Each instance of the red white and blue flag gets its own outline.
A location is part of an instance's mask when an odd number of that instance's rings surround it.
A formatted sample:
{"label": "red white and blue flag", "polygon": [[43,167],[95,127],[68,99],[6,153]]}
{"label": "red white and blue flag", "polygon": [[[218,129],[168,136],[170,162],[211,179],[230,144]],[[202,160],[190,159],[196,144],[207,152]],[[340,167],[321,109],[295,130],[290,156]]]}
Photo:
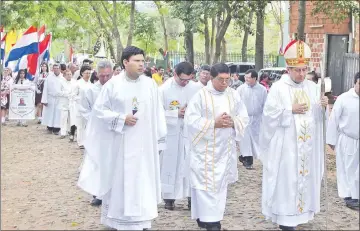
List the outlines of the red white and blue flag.
{"label": "red white and blue flag", "polygon": [[12,48],[10,51],[8,55],[5,63],[5,67],[7,67],[10,61],[15,61],[21,59],[23,56],[31,54],[38,53],[39,48],[38,47],[38,35],[37,28],[33,26],[31,26],[16,43]]}

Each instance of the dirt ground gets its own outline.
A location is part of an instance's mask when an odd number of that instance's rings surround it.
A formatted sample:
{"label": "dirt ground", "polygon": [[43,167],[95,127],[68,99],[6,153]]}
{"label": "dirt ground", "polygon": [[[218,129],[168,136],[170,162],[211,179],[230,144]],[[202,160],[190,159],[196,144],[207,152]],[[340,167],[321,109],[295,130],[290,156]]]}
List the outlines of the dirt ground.
{"label": "dirt ground", "polygon": [[[76,185],[82,158],[82,154],[75,143],[69,143],[68,139],[61,140],[58,136],[47,134],[44,127],[31,122],[28,127],[16,127],[14,123],[1,127],[1,230],[20,230],[37,229],[58,230],[62,229],[81,230],[103,230],[107,229],[100,224],[100,208],[95,208],[89,205],[91,196],[80,190]],[[261,174],[262,170],[260,162],[256,161],[253,170],[247,170],[239,164],[239,181],[230,187],[228,197],[225,217],[222,223],[223,229],[234,230],[250,230],[279,229],[269,221],[265,221],[261,211]],[[359,230],[359,212],[348,209],[337,195],[335,172],[335,156],[331,154],[328,162],[329,166],[328,189],[329,197],[328,230]],[[187,209],[187,201],[176,201],[176,211],[168,211],[163,209],[163,204],[159,205],[159,215],[152,225],[152,229],[165,230],[198,230],[196,222],[190,219],[190,213]],[[321,212],[315,216],[314,220],[308,224],[299,226],[299,230],[325,230],[326,212]]]}

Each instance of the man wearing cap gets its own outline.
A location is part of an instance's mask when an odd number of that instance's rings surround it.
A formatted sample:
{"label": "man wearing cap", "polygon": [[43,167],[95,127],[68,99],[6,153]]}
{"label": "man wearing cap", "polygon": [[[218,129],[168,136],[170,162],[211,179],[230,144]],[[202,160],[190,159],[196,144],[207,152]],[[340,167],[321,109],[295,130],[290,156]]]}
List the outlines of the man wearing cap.
{"label": "man wearing cap", "polygon": [[320,190],[324,167],[324,151],[322,127],[322,108],[327,106],[328,101],[326,97],[320,97],[315,83],[305,79],[311,55],[311,51],[308,45],[301,41],[293,40],[286,48],[284,54],[287,66],[288,74],[283,76],[281,80],[274,83],[269,92],[263,111],[262,126],[260,134],[260,158],[263,164],[262,212],[267,218],[278,224],[282,230],[295,230],[296,226],[308,222],[314,218],[314,214],[320,212]]}

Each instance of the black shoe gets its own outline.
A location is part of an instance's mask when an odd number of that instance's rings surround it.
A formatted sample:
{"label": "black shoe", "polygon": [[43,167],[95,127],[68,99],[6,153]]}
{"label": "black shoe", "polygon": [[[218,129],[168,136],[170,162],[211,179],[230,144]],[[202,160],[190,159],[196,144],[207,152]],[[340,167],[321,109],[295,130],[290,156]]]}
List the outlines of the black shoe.
{"label": "black shoe", "polygon": [[295,230],[295,227],[285,226],[279,225],[279,228],[282,230]]}
{"label": "black shoe", "polygon": [[170,210],[174,210],[175,208],[175,203],[174,205],[175,200],[169,200],[168,199],[164,200],[165,202],[165,209]]}
{"label": "black shoe", "polygon": [[345,197],[344,200],[346,202],[352,199],[351,197]]}
{"label": "black shoe", "polygon": [[188,197],[188,209],[191,210],[191,197]]}
{"label": "black shoe", "polygon": [[102,200],[95,198],[91,201],[90,205],[91,204],[93,206],[100,206],[102,204]]}
{"label": "black shoe", "polygon": [[221,226],[220,222],[206,222],[206,230],[216,231],[220,231],[221,230]]}
{"label": "black shoe", "polygon": [[244,157],[243,156],[239,156],[239,160],[242,164],[244,161]]}
{"label": "black shoe", "polygon": [[202,222],[198,219],[196,219],[196,221],[198,225],[198,227],[202,228],[206,228],[206,223]]}
{"label": "black shoe", "polygon": [[350,209],[359,210],[359,200],[357,199],[351,199],[347,201],[346,202],[346,206],[350,208]]}
{"label": "black shoe", "polygon": [[55,135],[59,135],[59,132],[57,131],[52,133]]}
{"label": "black shoe", "polygon": [[82,145],[78,147],[82,150],[84,149],[84,146]]}

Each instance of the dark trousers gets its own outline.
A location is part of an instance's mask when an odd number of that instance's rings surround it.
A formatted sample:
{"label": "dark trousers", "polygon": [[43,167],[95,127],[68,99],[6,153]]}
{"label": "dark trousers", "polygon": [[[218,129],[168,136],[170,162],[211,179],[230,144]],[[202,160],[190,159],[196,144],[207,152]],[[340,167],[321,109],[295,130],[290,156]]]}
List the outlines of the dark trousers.
{"label": "dark trousers", "polygon": [[60,128],[50,127],[49,126],[47,127],[48,131],[55,132],[59,132],[60,130]]}
{"label": "dark trousers", "polygon": [[75,134],[75,132],[77,128],[75,125],[72,125],[70,128],[70,134],[74,136]]}

